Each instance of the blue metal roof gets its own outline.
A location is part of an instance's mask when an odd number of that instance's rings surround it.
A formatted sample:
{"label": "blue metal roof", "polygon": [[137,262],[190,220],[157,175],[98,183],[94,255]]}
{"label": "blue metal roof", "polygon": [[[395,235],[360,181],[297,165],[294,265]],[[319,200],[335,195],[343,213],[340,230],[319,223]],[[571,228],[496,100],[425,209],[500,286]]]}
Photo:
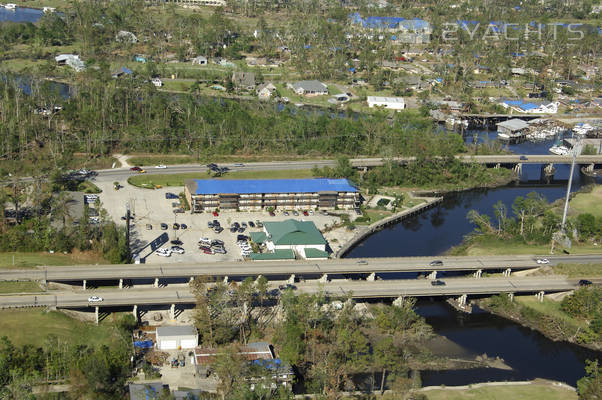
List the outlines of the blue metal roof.
{"label": "blue metal roof", "polygon": [[311,193],[325,191],[348,192],[356,192],[359,190],[346,179],[335,179],[317,178],[315,179],[286,179],[264,180],[200,180],[202,179],[194,180],[197,184],[196,190],[193,194],[208,194],[231,193],[247,194],[258,193]]}

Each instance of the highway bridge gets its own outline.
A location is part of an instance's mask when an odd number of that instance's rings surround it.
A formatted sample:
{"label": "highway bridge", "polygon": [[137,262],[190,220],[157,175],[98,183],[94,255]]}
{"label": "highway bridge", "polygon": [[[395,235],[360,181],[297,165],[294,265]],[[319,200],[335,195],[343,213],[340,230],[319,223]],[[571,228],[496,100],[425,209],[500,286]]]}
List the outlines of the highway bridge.
{"label": "highway bridge", "polygon": [[[181,278],[186,279],[197,276],[210,276],[219,278],[254,277],[262,275],[268,278],[285,276],[324,275],[377,274],[407,272],[423,273],[456,271],[461,272],[520,270],[539,267],[536,261],[539,257],[532,255],[519,255],[515,256],[451,257],[410,257],[388,258],[339,259],[319,261],[304,261],[222,262],[191,264],[152,264],[51,266],[28,269],[0,270],[0,281],[36,280],[46,282],[68,282],[89,280],[154,279]],[[602,262],[602,254],[598,255],[582,255],[549,257],[551,264],[562,262],[587,263],[592,262]],[[432,261],[441,261],[443,265],[438,265]]]}
{"label": "highway bridge", "polygon": [[[351,296],[358,299],[412,297],[490,295],[502,293],[526,293],[555,292],[572,290],[578,286],[577,282],[558,276],[537,276],[539,277],[485,278],[478,279],[470,278],[451,278],[445,280],[445,285],[433,286],[428,279],[386,280],[370,282],[366,281],[338,280],[322,283],[315,280],[297,283],[295,293],[312,293],[323,292],[329,297]],[[161,288],[146,287],[121,290],[116,289],[94,290],[93,294],[104,299],[100,303],[88,302],[91,291],[58,291],[52,294],[10,295],[0,296],[0,308],[9,308],[47,306],[62,308],[114,307],[150,305],[170,305],[195,304],[195,299],[187,285],[174,285]]]}

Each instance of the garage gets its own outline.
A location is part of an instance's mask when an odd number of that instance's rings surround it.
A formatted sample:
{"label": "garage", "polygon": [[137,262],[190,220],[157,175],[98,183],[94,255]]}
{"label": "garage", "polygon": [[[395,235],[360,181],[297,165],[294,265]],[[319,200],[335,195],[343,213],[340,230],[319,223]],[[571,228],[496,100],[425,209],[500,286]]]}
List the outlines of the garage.
{"label": "garage", "polygon": [[193,326],[188,325],[186,326],[164,326],[156,328],[156,345],[159,350],[169,350],[194,349],[198,344],[198,334],[196,328]]}

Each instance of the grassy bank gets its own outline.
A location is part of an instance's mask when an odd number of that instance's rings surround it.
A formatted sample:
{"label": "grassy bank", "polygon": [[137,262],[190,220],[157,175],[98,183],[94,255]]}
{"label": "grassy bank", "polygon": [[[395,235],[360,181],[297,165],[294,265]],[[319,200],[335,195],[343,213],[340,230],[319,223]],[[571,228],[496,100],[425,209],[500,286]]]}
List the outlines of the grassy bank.
{"label": "grassy bank", "polygon": [[[447,254],[451,255],[462,256],[503,255],[514,254],[549,254],[551,248],[549,244],[539,245],[532,245],[519,242],[508,241],[507,239],[500,239],[488,237],[476,237],[468,242],[465,241],[461,244],[450,249]],[[570,249],[571,254],[583,254],[598,253],[602,252],[602,245],[595,246],[592,244],[576,244]]]}
{"label": "grassy bank", "polygon": [[[128,183],[135,186],[145,188],[152,187],[158,185],[166,187],[169,186],[184,186],[186,180],[193,179],[211,179],[210,175],[206,173],[184,173],[180,174],[155,174],[141,174],[133,176],[128,179]],[[267,170],[265,171],[232,171],[216,179],[283,179],[306,178],[313,178],[311,170]]]}
{"label": "grassy bank", "polygon": [[555,386],[545,384],[518,385],[490,386],[458,390],[446,388],[431,390],[423,392],[428,400],[471,400],[475,399],[484,400],[569,400],[579,398],[575,392],[565,388]]}
{"label": "grassy bank", "polygon": [[495,314],[518,322],[523,325],[536,330],[554,341],[566,341],[578,344],[593,349],[599,350],[602,346],[602,335],[595,333],[584,320],[573,317],[562,310],[559,302],[545,298],[543,302],[536,301],[532,296],[515,296],[515,301],[510,301],[506,294],[502,294],[478,301],[479,306]]}
{"label": "grassy bank", "polygon": [[602,185],[596,185],[591,192],[587,193],[577,193],[571,200],[569,209],[571,214],[577,214],[588,213],[593,215],[597,217],[602,217]]}
{"label": "grassy bank", "polygon": [[9,281],[11,282],[0,282],[0,294],[21,293],[32,293],[41,292],[42,290],[39,285],[34,282],[30,281],[25,281],[15,282]]}
{"label": "grassy bank", "polygon": [[16,252],[5,252],[0,254],[0,268],[27,268],[44,265],[53,266],[96,264],[105,264],[108,262],[100,256],[94,253],[88,253],[77,252],[66,254],[56,253],[52,254],[45,252],[34,252],[30,253]]}
{"label": "grassy bank", "polygon": [[46,312],[40,309],[0,310],[0,337],[6,336],[17,346],[28,344],[41,346],[48,335],[55,335],[60,339],[70,344],[108,344],[113,336],[114,330],[113,325],[113,319],[110,315],[98,326],[92,323],[79,321],[57,311]]}

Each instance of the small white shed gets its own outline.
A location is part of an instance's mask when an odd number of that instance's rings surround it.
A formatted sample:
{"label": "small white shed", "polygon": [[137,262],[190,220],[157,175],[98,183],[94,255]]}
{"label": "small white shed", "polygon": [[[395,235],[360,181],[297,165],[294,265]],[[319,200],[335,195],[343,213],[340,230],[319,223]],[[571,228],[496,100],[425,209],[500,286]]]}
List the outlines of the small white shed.
{"label": "small white shed", "polygon": [[194,349],[198,344],[198,334],[196,328],[193,326],[165,326],[156,328],[156,342],[159,350],[169,350],[190,349]]}
{"label": "small white shed", "polygon": [[368,96],[367,99],[368,106],[371,108],[375,107],[381,107],[396,110],[403,110],[405,107],[405,100],[401,97],[388,97]]}

